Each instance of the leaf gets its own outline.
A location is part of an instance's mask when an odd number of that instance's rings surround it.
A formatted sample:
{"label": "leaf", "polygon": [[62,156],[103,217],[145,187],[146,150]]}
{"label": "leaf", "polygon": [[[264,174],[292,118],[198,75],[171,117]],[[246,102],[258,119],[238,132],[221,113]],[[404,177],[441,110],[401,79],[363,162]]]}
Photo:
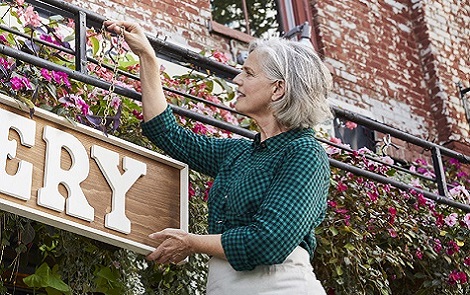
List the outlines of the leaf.
{"label": "leaf", "polygon": [[27,222],[24,230],[21,237],[22,239],[22,243],[27,244],[31,243],[34,239],[36,234],[35,231],[30,222]]}
{"label": "leaf", "polygon": [[341,266],[339,264],[337,267],[336,265],[335,271],[336,269],[336,273],[338,276],[342,276],[344,272],[343,271]]}
{"label": "leaf", "polygon": [[50,287],[46,287],[45,289],[47,293],[47,295],[63,295],[64,293],[60,291]]}
{"label": "leaf", "polygon": [[329,227],[329,230],[332,234],[334,236],[338,235],[338,232],[336,228],[332,226],[333,227]]}
{"label": "leaf", "polygon": [[23,281],[28,287],[35,288],[39,288],[43,287],[43,277],[40,276],[36,274],[32,274],[28,276],[24,278],[23,277]]}
{"label": "leaf", "polygon": [[346,247],[346,249],[351,251],[355,249],[355,246],[349,243],[347,243],[344,247],[345,249]]}
{"label": "leaf", "polygon": [[54,16],[50,16],[49,19],[49,20],[57,22],[62,22],[64,19],[64,17],[60,15],[52,15]]}
{"label": "leaf", "polygon": [[44,263],[39,266],[39,267],[35,272],[35,273],[23,279],[24,282],[27,286],[35,288],[39,288],[46,287],[48,283],[46,283],[50,274],[50,267],[46,264],[48,263]]}
{"label": "leaf", "polygon": [[117,281],[119,278],[119,273],[116,271],[113,272],[110,267],[101,267],[101,269],[95,274],[98,276],[104,278],[109,281]]}
{"label": "leaf", "polygon": [[96,56],[98,51],[99,51],[100,47],[100,43],[98,39],[94,36],[90,36],[92,37],[89,37],[90,44],[91,42],[93,56]]}

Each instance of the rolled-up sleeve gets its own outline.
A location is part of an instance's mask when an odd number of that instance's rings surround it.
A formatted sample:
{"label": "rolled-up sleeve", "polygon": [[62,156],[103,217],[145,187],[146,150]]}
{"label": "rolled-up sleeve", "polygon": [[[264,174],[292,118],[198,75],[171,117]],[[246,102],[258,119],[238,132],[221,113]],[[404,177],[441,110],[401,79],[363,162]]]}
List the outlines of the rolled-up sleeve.
{"label": "rolled-up sleeve", "polygon": [[164,112],[141,125],[143,134],[153,142],[157,146],[171,157],[188,164],[190,168],[213,177],[217,174],[220,164],[224,157],[227,150],[229,150],[230,140],[215,138],[197,134],[181,126],[177,123],[169,105]]}

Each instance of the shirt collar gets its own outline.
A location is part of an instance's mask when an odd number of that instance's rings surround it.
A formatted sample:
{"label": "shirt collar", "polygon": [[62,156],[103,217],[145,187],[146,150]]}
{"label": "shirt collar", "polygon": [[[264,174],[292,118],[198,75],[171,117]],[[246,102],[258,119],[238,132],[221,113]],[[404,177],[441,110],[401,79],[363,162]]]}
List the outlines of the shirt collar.
{"label": "shirt collar", "polygon": [[274,149],[283,146],[288,143],[306,134],[311,134],[313,137],[315,134],[314,130],[310,128],[295,128],[297,129],[292,129],[269,138],[261,142],[261,134],[257,133],[252,144],[255,149],[267,149],[265,148]]}

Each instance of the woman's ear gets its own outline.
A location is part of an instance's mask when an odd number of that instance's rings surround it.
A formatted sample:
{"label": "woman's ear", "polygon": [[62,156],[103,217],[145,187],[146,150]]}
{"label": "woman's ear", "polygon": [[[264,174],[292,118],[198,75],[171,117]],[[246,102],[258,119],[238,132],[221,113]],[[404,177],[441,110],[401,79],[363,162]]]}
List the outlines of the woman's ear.
{"label": "woman's ear", "polygon": [[284,96],[285,92],[285,81],[281,80],[277,80],[277,81],[273,83],[273,88],[272,101],[276,101],[280,99]]}

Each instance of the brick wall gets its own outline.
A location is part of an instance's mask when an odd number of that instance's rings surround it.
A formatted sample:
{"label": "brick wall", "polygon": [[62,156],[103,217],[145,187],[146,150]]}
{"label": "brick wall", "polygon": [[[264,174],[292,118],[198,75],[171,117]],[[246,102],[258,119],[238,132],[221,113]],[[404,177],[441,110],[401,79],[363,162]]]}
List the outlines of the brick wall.
{"label": "brick wall", "polygon": [[[465,151],[470,144],[468,138],[469,126],[455,83],[461,81],[466,87],[470,86],[470,65],[468,59],[470,55],[470,0],[310,0],[320,53],[331,67],[335,83],[332,98],[333,103],[429,140]],[[75,5],[95,11],[110,18],[139,21],[149,33],[168,38],[169,42],[188,47],[196,51],[207,48],[221,50],[231,54],[231,48],[240,46],[221,36],[209,32],[208,25],[211,16],[209,0],[116,0],[110,1],[98,0],[82,1],[72,1]]]}
{"label": "brick wall", "polygon": [[[433,127],[439,142],[445,142],[452,148],[459,149],[469,155],[469,125],[458,90],[456,83],[460,82],[466,87],[470,87],[470,0],[414,1],[413,5],[416,14],[423,15],[426,23],[428,41],[421,42],[420,52],[426,74],[425,76],[430,100],[432,118],[435,123]],[[423,34],[425,26],[421,25],[419,33]]]}
{"label": "brick wall", "polygon": [[208,22],[211,17],[210,0],[142,0],[138,1],[130,0],[95,0],[85,1],[81,0],[75,1],[67,0],[80,7],[91,10],[112,19],[132,21],[139,22],[146,30],[149,34],[153,34],[162,38],[166,38],[169,42],[195,50],[211,49],[215,48],[229,52],[230,47],[229,42],[221,37],[215,35],[211,35],[208,29]]}
{"label": "brick wall", "polygon": [[[408,0],[347,0],[343,1],[323,0],[313,1],[312,5],[315,12],[316,28],[324,57],[334,70],[335,80],[334,101],[339,105],[348,108],[350,104],[358,107],[368,116],[418,136],[441,144],[446,143],[460,149],[468,143],[468,125],[455,83],[459,81],[468,86],[470,79],[469,51],[470,21],[469,17],[470,4],[468,0],[438,0],[434,1]],[[457,146],[453,141],[465,144]]]}

